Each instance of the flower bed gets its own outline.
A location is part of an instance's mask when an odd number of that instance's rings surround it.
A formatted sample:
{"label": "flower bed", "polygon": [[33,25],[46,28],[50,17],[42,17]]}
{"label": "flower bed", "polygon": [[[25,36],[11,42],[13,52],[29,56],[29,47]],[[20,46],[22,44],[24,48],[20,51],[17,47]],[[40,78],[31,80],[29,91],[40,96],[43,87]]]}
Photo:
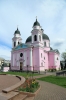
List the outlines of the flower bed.
{"label": "flower bed", "polygon": [[39,87],[40,87],[39,82],[36,81],[36,79],[29,79],[27,78],[23,86],[19,88],[19,91],[29,92],[33,93],[36,92]]}

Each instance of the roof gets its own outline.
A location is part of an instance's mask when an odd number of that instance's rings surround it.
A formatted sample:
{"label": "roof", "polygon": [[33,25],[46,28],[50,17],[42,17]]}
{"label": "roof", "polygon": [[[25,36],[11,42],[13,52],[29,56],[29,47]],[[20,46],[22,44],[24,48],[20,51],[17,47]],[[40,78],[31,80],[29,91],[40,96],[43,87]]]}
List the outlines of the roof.
{"label": "roof", "polygon": [[51,46],[50,49],[51,50],[53,50]]}
{"label": "roof", "polygon": [[20,34],[20,30],[19,32],[18,26],[17,29],[14,34]]}
{"label": "roof", "polygon": [[36,26],[40,26],[40,24],[37,20],[37,18],[33,25],[33,27]]}
{"label": "roof", "polygon": [[53,50],[58,53],[60,53],[58,49]]}
{"label": "roof", "polygon": [[54,52],[60,54],[60,53],[56,48],[55,50],[51,49],[51,48],[50,46],[50,51],[47,52]]}
{"label": "roof", "polygon": [[[42,36],[43,39],[50,40],[48,36],[47,35],[43,33]],[[30,36],[26,39],[26,43],[29,42],[33,41],[32,40],[32,36]]]}
{"label": "roof", "polygon": [[23,48],[27,48],[30,47],[30,46],[23,43],[20,44],[13,49],[14,50],[18,50]]}

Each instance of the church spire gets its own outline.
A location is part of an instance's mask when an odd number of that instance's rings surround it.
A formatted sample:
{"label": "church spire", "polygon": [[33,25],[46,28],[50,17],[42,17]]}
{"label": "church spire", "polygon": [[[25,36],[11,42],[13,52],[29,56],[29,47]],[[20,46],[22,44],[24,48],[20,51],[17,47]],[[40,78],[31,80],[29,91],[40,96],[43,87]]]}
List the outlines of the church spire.
{"label": "church spire", "polygon": [[36,17],[36,23],[37,21],[37,15]]}
{"label": "church spire", "polygon": [[33,25],[33,27],[36,26],[40,26],[40,24],[37,20],[37,16],[36,15],[36,20]]}

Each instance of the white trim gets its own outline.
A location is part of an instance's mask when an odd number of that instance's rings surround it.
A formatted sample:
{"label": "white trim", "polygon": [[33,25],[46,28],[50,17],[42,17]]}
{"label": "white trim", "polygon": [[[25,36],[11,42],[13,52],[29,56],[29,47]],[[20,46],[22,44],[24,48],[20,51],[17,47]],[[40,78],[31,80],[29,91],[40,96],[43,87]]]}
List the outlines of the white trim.
{"label": "white trim", "polygon": [[13,53],[13,61],[12,59],[13,63],[13,67],[14,65],[14,58],[15,58]]}
{"label": "white trim", "polygon": [[32,49],[31,47],[30,54],[30,66],[32,66]]}
{"label": "white trim", "polygon": [[26,65],[26,52],[24,52],[24,60],[25,60],[23,64],[24,64],[25,67]]}

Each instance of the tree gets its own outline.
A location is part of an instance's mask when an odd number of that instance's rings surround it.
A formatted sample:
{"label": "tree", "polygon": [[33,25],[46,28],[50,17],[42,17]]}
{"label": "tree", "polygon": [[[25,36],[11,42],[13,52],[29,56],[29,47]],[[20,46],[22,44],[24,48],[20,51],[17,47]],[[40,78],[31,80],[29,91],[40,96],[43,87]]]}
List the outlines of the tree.
{"label": "tree", "polygon": [[64,60],[65,65],[64,63],[64,69],[66,69],[66,52],[63,52],[61,55],[61,56]]}
{"label": "tree", "polygon": [[65,62],[66,60],[66,52],[63,52],[61,55],[61,56],[64,60]]}

